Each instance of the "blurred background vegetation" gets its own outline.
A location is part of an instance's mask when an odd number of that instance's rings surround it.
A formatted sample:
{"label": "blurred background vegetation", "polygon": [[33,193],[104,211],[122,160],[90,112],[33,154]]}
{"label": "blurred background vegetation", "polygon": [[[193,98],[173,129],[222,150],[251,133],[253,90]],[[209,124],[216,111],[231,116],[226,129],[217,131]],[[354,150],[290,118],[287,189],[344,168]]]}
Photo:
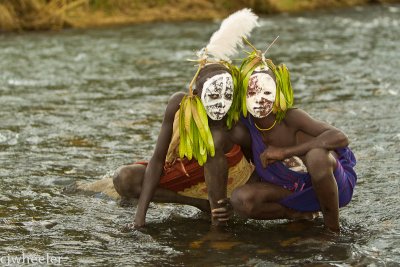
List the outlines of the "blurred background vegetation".
{"label": "blurred background vegetation", "polygon": [[400,3],[400,0],[275,0],[0,0],[0,31],[47,30],[58,30],[63,28],[78,27],[84,28],[91,27],[99,27],[157,21],[207,20],[222,18],[236,10],[246,7],[252,8],[257,14],[264,14],[332,8],[360,5],[392,3]]}

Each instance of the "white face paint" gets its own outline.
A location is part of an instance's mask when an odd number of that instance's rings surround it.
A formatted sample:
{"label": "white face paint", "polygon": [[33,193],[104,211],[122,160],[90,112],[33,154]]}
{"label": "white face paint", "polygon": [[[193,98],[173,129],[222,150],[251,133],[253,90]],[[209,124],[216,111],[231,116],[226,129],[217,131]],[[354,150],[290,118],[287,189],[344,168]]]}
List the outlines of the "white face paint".
{"label": "white face paint", "polygon": [[201,100],[205,108],[207,115],[213,120],[220,120],[226,115],[228,111],[231,106],[233,99],[233,80],[231,75],[227,73],[224,73],[213,76],[204,82],[202,91],[201,96]]}
{"label": "white face paint", "polygon": [[264,70],[257,68],[250,77],[247,90],[247,94],[246,99],[247,109],[254,117],[258,118],[262,118],[267,116],[271,113],[275,99],[276,93],[276,85],[273,77]]}

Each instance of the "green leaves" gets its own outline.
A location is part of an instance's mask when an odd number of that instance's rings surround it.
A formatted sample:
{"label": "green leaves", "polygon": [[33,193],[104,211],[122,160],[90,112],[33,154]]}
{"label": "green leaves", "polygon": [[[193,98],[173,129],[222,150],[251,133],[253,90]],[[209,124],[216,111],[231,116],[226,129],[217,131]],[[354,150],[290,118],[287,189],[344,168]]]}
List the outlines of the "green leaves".
{"label": "green leaves", "polygon": [[268,65],[272,67],[271,69],[274,73],[276,77],[277,93],[275,102],[276,110],[276,118],[279,123],[285,116],[287,110],[293,106],[294,99],[293,98],[293,91],[290,80],[290,75],[288,69],[285,64],[280,64],[277,68],[270,60]]}
{"label": "green leaves", "polygon": [[186,157],[190,160],[194,157],[198,162],[201,167],[207,160],[207,155],[213,156],[215,155],[215,151],[213,139],[208,123],[208,118],[205,109],[198,96],[193,95],[191,96],[186,96],[182,99],[181,104],[179,118],[179,131],[180,135],[179,154],[180,158]]}

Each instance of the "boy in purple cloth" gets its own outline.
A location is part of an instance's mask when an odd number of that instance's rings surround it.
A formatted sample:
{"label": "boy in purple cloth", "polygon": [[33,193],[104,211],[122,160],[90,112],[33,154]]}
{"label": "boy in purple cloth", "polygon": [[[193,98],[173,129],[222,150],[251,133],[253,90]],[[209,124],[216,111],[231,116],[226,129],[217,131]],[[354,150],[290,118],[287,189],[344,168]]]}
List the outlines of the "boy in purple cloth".
{"label": "boy in purple cloth", "polygon": [[[242,107],[244,115],[249,114],[241,119],[250,132],[252,140],[252,151],[257,173],[261,182],[244,185],[236,189],[232,194],[230,203],[237,214],[246,218],[259,219],[273,219],[284,218],[287,208],[303,212],[315,212],[322,211],[325,226],[332,231],[339,231],[339,208],[349,204],[357,178],[354,168],[356,160],[352,152],[348,147],[349,141],[345,134],[338,129],[326,123],[313,118],[303,110],[291,107],[293,103],[293,94],[287,69],[284,65],[276,66],[269,60],[265,60],[262,53],[256,49],[242,66],[243,88],[243,97],[246,97]],[[212,210],[213,214],[216,218],[228,210],[228,206]]]}

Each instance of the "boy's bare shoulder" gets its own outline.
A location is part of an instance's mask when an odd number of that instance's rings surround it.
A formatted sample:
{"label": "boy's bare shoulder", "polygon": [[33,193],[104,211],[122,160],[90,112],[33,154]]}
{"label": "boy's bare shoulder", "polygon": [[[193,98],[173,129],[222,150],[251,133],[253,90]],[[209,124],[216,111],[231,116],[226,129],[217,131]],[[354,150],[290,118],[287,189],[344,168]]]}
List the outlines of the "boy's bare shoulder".
{"label": "boy's bare shoulder", "polygon": [[165,113],[166,111],[166,114],[170,115],[171,112],[173,116],[175,113],[179,108],[180,102],[181,104],[182,99],[186,94],[183,92],[177,92],[170,96],[167,106]]}
{"label": "boy's bare shoulder", "polygon": [[187,95],[186,93],[182,92],[177,92],[173,94],[172,94],[169,99],[168,103],[175,103],[179,104],[184,96]]}
{"label": "boy's bare shoulder", "polygon": [[292,108],[294,109],[289,109],[286,113],[284,120],[284,121],[289,127],[294,128],[302,128],[307,125],[314,120],[307,112],[301,109],[297,108]]}
{"label": "boy's bare shoulder", "polygon": [[291,108],[287,110],[285,118],[290,117],[302,115],[309,115],[305,111],[299,108]]}
{"label": "boy's bare shoulder", "polygon": [[285,121],[292,123],[295,123],[300,121],[305,118],[311,118],[311,116],[305,111],[301,109],[297,108],[293,108],[288,110],[287,111],[285,117]]}

